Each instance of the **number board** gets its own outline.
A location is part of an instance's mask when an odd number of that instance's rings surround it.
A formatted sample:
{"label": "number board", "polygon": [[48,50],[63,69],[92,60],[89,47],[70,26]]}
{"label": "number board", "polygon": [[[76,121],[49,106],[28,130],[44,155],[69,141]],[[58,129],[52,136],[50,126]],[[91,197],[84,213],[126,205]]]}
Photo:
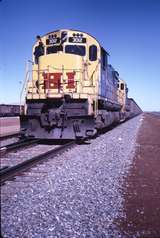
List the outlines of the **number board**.
{"label": "number board", "polygon": [[49,35],[47,40],[46,41],[46,45],[51,45],[60,43],[60,38],[55,35]]}
{"label": "number board", "polygon": [[86,43],[86,38],[78,36],[74,36],[76,37],[69,37],[69,42],[74,43]]}

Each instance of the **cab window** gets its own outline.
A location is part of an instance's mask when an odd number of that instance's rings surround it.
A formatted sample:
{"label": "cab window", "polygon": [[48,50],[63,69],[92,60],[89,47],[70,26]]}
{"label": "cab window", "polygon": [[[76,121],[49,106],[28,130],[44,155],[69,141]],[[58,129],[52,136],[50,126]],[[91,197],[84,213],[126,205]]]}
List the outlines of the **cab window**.
{"label": "cab window", "polygon": [[125,84],[121,83],[121,90],[124,90],[124,85]]}
{"label": "cab window", "polygon": [[61,45],[57,46],[53,46],[47,47],[47,52],[45,53],[49,54],[56,53],[59,51],[63,51],[63,46]]}
{"label": "cab window", "polygon": [[66,45],[65,49],[65,53],[75,54],[76,55],[85,56],[86,52],[86,50],[84,46],[76,45]]}
{"label": "cab window", "polygon": [[106,70],[107,64],[107,53],[102,47],[101,50],[101,64],[103,69]]}
{"label": "cab window", "polygon": [[96,61],[97,59],[97,47],[95,45],[91,45],[89,48],[89,60],[92,61]]}

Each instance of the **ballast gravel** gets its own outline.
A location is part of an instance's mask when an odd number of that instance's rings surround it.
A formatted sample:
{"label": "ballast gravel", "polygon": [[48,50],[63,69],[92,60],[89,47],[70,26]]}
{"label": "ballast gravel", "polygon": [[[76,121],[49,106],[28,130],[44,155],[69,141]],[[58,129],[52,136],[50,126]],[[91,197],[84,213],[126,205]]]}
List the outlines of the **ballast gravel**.
{"label": "ballast gravel", "polygon": [[39,165],[30,170],[31,175],[38,171],[45,171],[46,175],[41,177],[39,172],[39,179],[28,182],[21,182],[20,178],[16,180],[8,182],[1,189],[1,219],[2,236],[8,238],[22,237],[29,238],[103,238],[122,237],[121,232],[116,221],[125,215],[123,211],[123,195],[122,197],[123,182],[128,173],[133,162],[133,158],[136,144],[136,135],[143,119],[143,114],[124,123],[93,140],[88,144],[75,146],[57,157],[49,160],[45,163]]}

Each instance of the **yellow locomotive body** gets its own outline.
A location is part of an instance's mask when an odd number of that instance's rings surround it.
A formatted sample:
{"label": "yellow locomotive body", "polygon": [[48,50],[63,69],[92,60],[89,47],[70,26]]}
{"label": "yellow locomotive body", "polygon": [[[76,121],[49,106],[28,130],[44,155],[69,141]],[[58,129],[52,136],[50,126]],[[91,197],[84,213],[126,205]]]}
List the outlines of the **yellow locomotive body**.
{"label": "yellow locomotive body", "polygon": [[[37,41],[33,47],[33,63],[31,71],[31,78],[27,81],[26,90],[26,100],[28,124],[27,128],[26,135],[39,138],[58,139],[67,139],[80,138],[94,135],[98,129],[102,128],[119,121],[127,116],[126,104],[127,96],[127,87],[125,82],[120,81],[118,72],[114,70],[112,66],[108,64],[108,54],[95,38],[84,32],[73,30],[68,30],[64,29],[48,33],[42,37],[37,36]],[[117,87],[121,84],[124,87]]]}
{"label": "yellow locomotive body", "polygon": [[[100,56],[100,47],[98,42],[92,37],[85,33],[78,32],[70,30],[63,30],[50,33],[41,38],[44,46],[44,55],[40,56],[38,64],[33,64],[33,76],[32,80],[28,86],[27,99],[38,99],[57,98],[61,98],[66,94],[70,95],[74,99],[82,99],[95,100],[96,95],[98,95],[98,86],[99,70],[100,66],[99,62]],[[92,46],[97,48],[97,55],[95,60],[90,61],[88,52],[92,50]],[[34,52],[36,47],[38,46],[38,41],[33,48],[33,61],[35,62]],[[66,40],[62,43],[63,39],[61,35],[66,33]],[[35,82],[39,82],[39,90],[38,92]],[[92,108],[90,108],[89,114],[92,114],[93,112]]]}

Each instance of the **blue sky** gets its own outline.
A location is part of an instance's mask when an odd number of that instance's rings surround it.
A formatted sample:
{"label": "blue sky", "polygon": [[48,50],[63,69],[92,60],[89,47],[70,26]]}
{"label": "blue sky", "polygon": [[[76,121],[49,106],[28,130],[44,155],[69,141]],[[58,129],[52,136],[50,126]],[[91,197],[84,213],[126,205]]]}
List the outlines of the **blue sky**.
{"label": "blue sky", "polygon": [[0,40],[0,103],[8,103],[19,102],[20,94],[20,90],[22,86],[20,82],[24,80],[25,72],[25,62],[31,58],[31,51],[36,35],[42,35],[50,31],[63,28],[69,28],[78,29],[89,33],[96,37],[110,54],[109,62],[119,71],[121,77],[127,82],[129,89],[129,96],[134,98],[143,110],[160,110],[160,0],[101,0],[97,1],[89,0],[63,0],[59,1],[53,0],[29,0],[25,1],[19,0],[0,0],[0,27],[1,31]]}

